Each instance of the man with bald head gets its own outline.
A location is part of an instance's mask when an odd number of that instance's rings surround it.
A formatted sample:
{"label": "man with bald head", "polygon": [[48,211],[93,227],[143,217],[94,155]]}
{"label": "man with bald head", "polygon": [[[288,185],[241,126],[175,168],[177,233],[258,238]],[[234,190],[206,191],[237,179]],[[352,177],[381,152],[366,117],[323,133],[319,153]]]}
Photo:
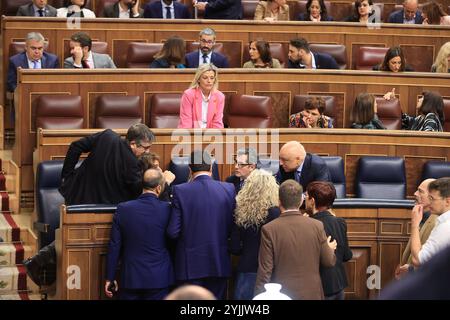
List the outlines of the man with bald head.
{"label": "man with bald head", "polygon": [[[428,185],[436,179],[427,179],[422,181],[414,194],[415,198],[415,205],[423,205],[423,217],[419,225],[420,229],[420,241],[422,245],[425,243],[429,236],[436,223],[436,218],[439,217],[435,214],[431,214],[430,209],[430,202],[428,190]],[[407,272],[412,270],[411,239],[410,239],[406,246],[402,256],[401,262],[399,266],[396,271],[396,279],[398,279]]]}
{"label": "man with bald head", "polygon": [[197,285],[184,285],[179,287],[170,293],[164,300],[216,300],[215,296],[207,289]]}
{"label": "man with bald head", "polygon": [[421,13],[418,9],[418,0],[404,0],[403,5],[403,9],[393,12],[389,17],[387,23],[413,24],[422,24],[423,20]]}
{"label": "man with bald head", "polygon": [[328,168],[323,159],[316,155],[312,154],[306,152],[302,144],[297,141],[288,141],[280,150],[279,156],[280,160],[280,167],[276,177],[278,183],[280,184],[289,179],[293,179],[302,185],[302,186],[305,191],[308,184],[313,181],[327,181],[331,182],[331,176]]}
{"label": "man with bald head", "polygon": [[[157,199],[163,190],[165,182],[163,174],[158,168],[151,168],[144,172],[142,181],[143,192],[136,200],[120,203],[113,218],[107,261],[105,289],[106,296],[111,297],[118,290],[120,299],[131,300],[162,300],[169,292],[168,288],[174,283],[174,271],[167,247],[166,231],[170,216],[170,203]],[[121,263],[120,290],[115,279],[116,269],[120,258]]]}

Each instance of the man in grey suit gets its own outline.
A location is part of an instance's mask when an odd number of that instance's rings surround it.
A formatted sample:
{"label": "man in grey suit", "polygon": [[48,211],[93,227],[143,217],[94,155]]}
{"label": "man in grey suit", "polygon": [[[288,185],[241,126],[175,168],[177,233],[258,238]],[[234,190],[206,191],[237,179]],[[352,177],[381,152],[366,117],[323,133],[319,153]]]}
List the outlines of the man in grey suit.
{"label": "man in grey suit", "polygon": [[32,3],[26,5],[20,6],[18,10],[16,15],[19,16],[25,16],[46,17],[56,17],[57,12],[56,8],[53,7],[47,4],[48,0],[32,0]]}
{"label": "man in grey suit", "polygon": [[106,18],[118,18],[122,19],[137,18],[143,18],[143,10],[139,6],[139,0],[118,0],[117,2],[108,6],[104,7],[103,11],[102,16]]}
{"label": "man in grey suit", "polygon": [[71,36],[70,45],[70,52],[72,56],[65,59],[64,64],[64,68],[84,68],[88,69],[99,68],[117,68],[109,55],[96,53],[91,51],[92,41],[89,35],[83,32],[77,32]]}

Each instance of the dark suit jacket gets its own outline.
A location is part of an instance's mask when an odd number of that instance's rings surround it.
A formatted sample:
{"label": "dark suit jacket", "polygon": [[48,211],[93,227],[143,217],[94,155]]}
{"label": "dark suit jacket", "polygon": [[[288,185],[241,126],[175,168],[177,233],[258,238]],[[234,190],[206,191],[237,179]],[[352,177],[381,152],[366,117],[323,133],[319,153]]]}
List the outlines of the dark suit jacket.
{"label": "dark suit jacket", "polygon": [[[237,272],[250,273],[256,273],[258,266],[258,257],[261,235],[261,229],[262,225],[258,228],[254,227],[244,228],[233,224],[230,245],[230,252],[234,255],[240,256],[237,268]],[[273,207],[268,210],[268,214],[264,224],[268,223],[280,216],[280,211],[278,207]]]}
{"label": "dark suit jacket", "polygon": [[[221,68],[229,68],[229,63],[227,57],[221,54],[216,52],[212,52],[211,61],[216,67]],[[198,50],[193,52],[188,53],[185,57],[186,63],[186,67],[189,68],[198,68],[199,64],[199,52]]]}
{"label": "dark suit jacket", "polygon": [[[18,10],[16,15],[19,16],[35,16],[35,12],[33,6],[33,2],[29,4],[20,6]],[[49,17],[56,17],[57,13],[57,9],[47,4],[44,10],[45,11],[44,16]]]}
{"label": "dark suit jacket", "polygon": [[172,210],[170,222],[167,232],[170,237],[177,240],[175,259],[175,272],[177,280],[185,280],[212,277],[229,277],[231,273],[231,263],[228,251],[228,238],[230,234],[235,204],[235,191],[233,185],[215,180],[208,176],[199,176],[191,182],[173,186]]}
{"label": "dark suit jacket", "polygon": [[[135,199],[142,193],[141,170],[139,162],[137,158],[133,153],[128,143],[116,133],[109,129],[103,131],[76,141],[72,142],[67,152],[62,172],[63,181],[60,191],[68,205],[77,204],[114,204]],[[88,156],[83,162],[78,169],[74,169],[78,161],[81,154],[89,152]]]}
{"label": "dark suit jacket", "polygon": [[[156,2],[149,3],[145,5],[144,10],[144,18],[158,18],[162,19],[163,18],[163,14],[162,12],[163,8],[160,1],[154,1]],[[175,19],[191,19],[191,15],[186,5],[176,1],[173,2],[174,6],[174,9]]]}
{"label": "dark suit jacket", "polygon": [[450,300],[450,274],[448,271],[450,268],[450,246],[438,253],[415,272],[409,274],[400,280],[391,283],[381,291],[380,298],[382,300]]}
{"label": "dark suit jacket", "polygon": [[[390,23],[398,23],[403,24],[404,12],[403,8],[402,10],[398,10],[390,14],[390,15],[387,22]],[[415,20],[415,24],[422,24],[423,20],[422,15],[421,17],[421,13],[418,9],[418,11],[416,11]]]}
{"label": "dark suit jacket", "polygon": [[[311,21],[309,16],[307,16],[307,13],[300,13],[298,17],[297,18],[298,21]],[[324,20],[320,20],[323,21],[334,21],[332,17],[330,16],[326,16],[328,17]]]}
{"label": "dark suit jacket", "polygon": [[[12,92],[16,89],[17,83],[17,68],[20,67],[25,69],[29,69],[27,57],[25,52],[23,52],[10,57],[9,62],[7,82],[7,90]],[[50,69],[55,68],[59,68],[59,60],[57,56],[50,53],[44,52],[41,60],[41,64],[42,68]]]}
{"label": "dark suit jacket", "polygon": [[[117,1],[117,3],[104,7],[102,15],[106,18],[119,18],[120,12],[119,8],[119,4]],[[139,9],[139,16],[137,17],[131,17],[134,18],[142,18],[143,16],[143,10],[141,9]]]}
{"label": "dark suit jacket", "polygon": [[[337,63],[334,58],[330,55],[325,53],[313,53],[317,69],[339,69],[339,67]],[[290,60],[288,60],[288,68],[304,68],[304,66],[300,65],[300,62],[296,63],[294,63]]]}
{"label": "dark suit jacket", "polygon": [[107,261],[106,279],[111,281],[115,279],[116,270],[120,257],[120,287],[128,289],[145,289],[164,288],[173,284],[174,276],[172,264],[167,247],[166,230],[170,216],[170,204],[157,199],[156,195],[149,193],[141,194],[138,199],[119,204],[113,218]]}
{"label": "dark suit jacket", "polygon": [[286,294],[294,300],[313,299],[323,299],[323,290],[319,270],[320,265],[328,267],[334,266],[336,257],[333,251],[328,245],[324,228],[322,222],[303,216],[299,211],[281,213],[280,217],[262,227],[257,276],[255,287],[255,293],[261,293],[265,283],[274,282],[282,285],[281,292]]}
{"label": "dark suit jacket", "polygon": [[345,268],[343,263],[351,259],[352,257],[352,252],[349,247],[347,236],[347,228],[345,220],[342,218],[333,216],[332,214],[327,211],[319,212],[311,217],[318,220],[323,223],[326,235],[331,237],[337,241],[337,247],[335,251],[336,259],[336,263],[334,267],[320,267],[320,273],[325,297],[326,296],[330,296],[338,293],[346,288],[348,284],[346,274]]}
{"label": "dark suit jacket", "polygon": [[[311,154],[307,152],[302,169],[299,183],[302,185],[304,192],[308,184],[313,181],[327,181],[331,182],[331,176],[328,168],[326,164],[323,159],[316,155]],[[285,181],[289,179],[294,179],[295,181],[295,176],[294,172],[285,172],[281,166],[276,176],[277,182],[280,184]]]}
{"label": "dark suit jacket", "polygon": [[209,0],[205,10],[204,19],[221,19],[234,20],[238,20],[242,19],[242,5],[241,0]]}
{"label": "dark suit jacket", "polygon": [[236,194],[238,194],[241,188],[241,179],[238,177],[234,175],[232,175],[226,178],[226,182],[231,183],[233,184],[235,188]]}

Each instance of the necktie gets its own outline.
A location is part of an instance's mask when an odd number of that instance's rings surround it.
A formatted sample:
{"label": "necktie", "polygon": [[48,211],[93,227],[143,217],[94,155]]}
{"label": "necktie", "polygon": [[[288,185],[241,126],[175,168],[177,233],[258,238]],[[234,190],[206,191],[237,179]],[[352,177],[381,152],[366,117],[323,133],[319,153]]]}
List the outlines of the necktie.
{"label": "necktie", "polygon": [[171,19],[172,17],[170,7],[166,7],[166,19]]}
{"label": "necktie", "polygon": [[44,16],[44,10],[42,9],[38,9],[39,16],[42,17]]}
{"label": "necktie", "polygon": [[86,60],[83,60],[81,61],[83,68],[90,68],[90,67]]}
{"label": "necktie", "polygon": [[207,64],[208,62],[207,57],[208,59],[208,55],[207,54],[203,54],[202,59],[203,57],[203,64]]}
{"label": "necktie", "polygon": [[38,61],[32,61],[33,65],[33,69],[38,69]]}

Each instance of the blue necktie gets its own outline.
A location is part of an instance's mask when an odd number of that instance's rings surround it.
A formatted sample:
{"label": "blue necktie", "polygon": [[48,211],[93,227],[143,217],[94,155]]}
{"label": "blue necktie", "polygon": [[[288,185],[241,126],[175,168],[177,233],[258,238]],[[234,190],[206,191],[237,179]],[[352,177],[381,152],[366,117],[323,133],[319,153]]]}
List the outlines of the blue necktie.
{"label": "blue necktie", "polygon": [[33,69],[38,69],[38,61],[32,61],[33,65]]}
{"label": "blue necktie", "polygon": [[170,7],[166,7],[166,19],[170,19],[172,18],[171,14],[171,10],[170,10],[171,8]]}
{"label": "blue necktie", "polygon": [[203,57],[203,64],[207,64],[209,62],[207,61],[208,55],[207,54],[203,54],[202,59]]}
{"label": "blue necktie", "polygon": [[36,10],[38,11],[40,17],[44,17],[44,11],[45,10],[41,9]]}

